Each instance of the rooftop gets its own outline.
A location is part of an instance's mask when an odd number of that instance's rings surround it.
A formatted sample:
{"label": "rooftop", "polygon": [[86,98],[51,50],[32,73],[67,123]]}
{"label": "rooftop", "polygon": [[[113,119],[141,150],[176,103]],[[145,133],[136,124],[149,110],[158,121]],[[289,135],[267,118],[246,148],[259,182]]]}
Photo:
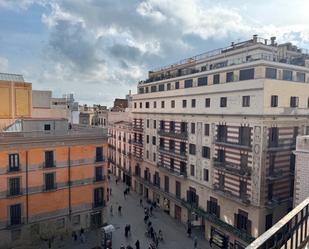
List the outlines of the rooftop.
{"label": "rooftop", "polygon": [[0,74],[0,80],[7,81],[22,82],[24,82],[24,79],[22,75],[17,74],[1,73]]}

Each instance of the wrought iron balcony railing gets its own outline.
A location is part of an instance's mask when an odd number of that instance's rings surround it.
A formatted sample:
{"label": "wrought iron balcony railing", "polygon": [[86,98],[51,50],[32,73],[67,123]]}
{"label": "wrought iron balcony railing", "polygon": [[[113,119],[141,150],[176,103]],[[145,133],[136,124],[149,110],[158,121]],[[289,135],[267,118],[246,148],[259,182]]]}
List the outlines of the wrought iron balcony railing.
{"label": "wrought iron balcony railing", "polygon": [[175,156],[180,158],[184,160],[187,160],[186,152],[184,151],[179,151],[166,149],[162,147],[159,147],[159,151],[162,153],[166,154],[173,157]]}
{"label": "wrought iron balcony railing", "polygon": [[158,166],[159,167],[166,172],[175,176],[182,177],[182,178],[186,178],[187,176],[187,172],[185,171],[179,171],[173,168],[169,167],[169,165],[166,165],[161,162],[157,163]]}
{"label": "wrought iron balcony railing", "polygon": [[248,166],[244,167],[243,167],[239,165],[227,162],[220,162],[216,160],[215,158],[213,166],[217,168],[225,171],[234,174],[242,176],[251,176],[252,169],[249,167]]}
{"label": "wrought iron balcony railing", "polygon": [[180,139],[184,140],[188,138],[188,132],[186,131],[182,132],[170,131],[169,129],[169,131],[161,129],[158,129],[158,134],[161,136],[167,137]]}

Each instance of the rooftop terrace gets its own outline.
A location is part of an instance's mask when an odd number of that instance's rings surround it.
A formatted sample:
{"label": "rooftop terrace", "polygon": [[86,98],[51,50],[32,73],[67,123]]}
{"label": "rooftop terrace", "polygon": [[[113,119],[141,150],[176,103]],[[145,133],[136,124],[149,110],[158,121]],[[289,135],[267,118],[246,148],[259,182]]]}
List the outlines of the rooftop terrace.
{"label": "rooftop terrace", "polygon": [[17,74],[1,73],[0,74],[0,80],[7,81],[22,82],[24,82],[24,79],[22,75]]}

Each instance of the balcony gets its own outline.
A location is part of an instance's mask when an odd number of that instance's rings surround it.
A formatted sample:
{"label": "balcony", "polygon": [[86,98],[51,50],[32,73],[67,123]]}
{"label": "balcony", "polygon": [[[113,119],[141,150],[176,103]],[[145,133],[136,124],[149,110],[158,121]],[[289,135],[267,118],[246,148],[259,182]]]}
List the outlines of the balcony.
{"label": "balcony", "polygon": [[248,243],[251,243],[254,239],[251,235],[243,231],[224,221],[215,215],[204,210],[203,208],[195,206],[183,199],[182,200],[182,205],[186,207],[188,209],[196,213],[197,215],[202,217],[222,228],[222,229],[231,233]]}
{"label": "balcony", "polygon": [[7,196],[7,197],[11,198],[15,197],[19,197],[19,196],[23,195],[22,190],[20,189],[10,189],[9,191],[8,189]]}
{"label": "balcony", "polygon": [[308,223],[309,198],[307,198],[268,230],[253,241],[247,248],[248,249],[278,248],[307,248],[309,239],[309,229],[307,229]]}
{"label": "balcony", "polygon": [[270,172],[269,173],[266,177],[267,180],[270,181],[274,181],[279,180],[287,176],[283,174],[283,170],[281,169],[276,169],[274,170],[273,170]]}
{"label": "balcony", "polygon": [[143,161],[143,157],[139,155],[135,154],[132,154],[133,159],[135,159],[137,161]]}
{"label": "balcony", "polygon": [[52,168],[56,167],[56,161],[45,161],[43,164],[43,168],[49,169],[47,168]]}
{"label": "balcony", "polygon": [[228,198],[243,204],[248,205],[250,204],[250,195],[246,194],[238,195],[236,195],[220,186],[217,184],[213,184],[214,188],[215,192],[216,192],[221,195]]}
{"label": "balcony", "polygon": [[241,143],[236,143],[228,142],[227,139],[226,139],[220,138],[222,139],[217,139],[215,142],[215,144],[228,147],[240,149],[247,150],[252,150],[252,146],[249,142],[249,144]]}
{"label": "balcony", "polygon": [[105,200],[102,201],[94,202],[92,206],[93,209],[100,208],[106,207],[105,206]]}
{"label": "balcony", "polygon": [[133,128],[133,131],[141,133],[143,132],[143,127],[141,126],[133,125],[132,130]]}
{"label": "balcony", "polygon": [[215,168],[225,171],[225,172],[241,176],[251,176],[252,169],[246,166],[247,167],[242,167],[239,165],[231,163],[225,162],[221,162],[214,160],[214,162],[213,164]]}
{"label": "balcony", "polygon": [[132,140],[132,144],[140,147],[143,147],[143,142],[140,140]]}
{"label": "balcony", "polygon": [[185,131],[185,132],[168,131],[162,129],[158,129],[158,133],[160,136],[172,138],[178,139],[185,140],[188,138],[188,132]]}
{"label": "balcony", "polygon": [[159,162],[158,164],[157,162],[157,166],[164,171],[165,171],[165,172],[178,177],[185,178],[187,177],[187,173],[186,171],[180,172],[182,171],[176,171],[176,170],[171,168],[167,165],[162,164],[164,163]]}
{"label": "balcony", "polygon": [[104,162],[105,160],[106,159],[102,156],[96,156],[95,160],[95,164],[96,163]]}
{"label": "balcony", "polygon": [[183,160],[187,160],[186,152],[182,151],[176,152],[178,151],[166,149],[162,147],[159,147],[159,151],[164,154],[168,155],[172,157],[176,157],[175,156]]}
{"label": "balcony", "polygon": [[296,143],[291,143],[290,139],[285,141],[280,141],[280,144],[277,140],[277,142],[270,142],[268,145],[268,151],[273,152],[279,151],[284,149],[288,149],[292,150],[296,148]]}
{"label": "balcony", "polygon": [[43,186],[43,192],[50,192],[58,190],[57,189],[57,184],[55,183],[52,185],[47,186],[49,185],[47,185]]}

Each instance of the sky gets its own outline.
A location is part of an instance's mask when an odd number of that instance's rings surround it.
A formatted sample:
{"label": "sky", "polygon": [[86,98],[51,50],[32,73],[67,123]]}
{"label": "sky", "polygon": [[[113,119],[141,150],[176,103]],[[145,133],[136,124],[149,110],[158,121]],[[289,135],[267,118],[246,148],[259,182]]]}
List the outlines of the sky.
{"label": "sky", "polygon": [[148,71],[207,51],[227,46],[231,43],[249,39],[255,34],[263,38],[277,37],[278,42],[292,42],[300,47],[309,49],[309,0],[207,0],[0,0],[0,72],[23,74],[26,81],[33,83],[33,89],[53,91],[54,96],[60,96],[65,93],[74,93],[76,100],[84,104],[101,104],[110,106],[116,97],[124,97],[130,89],[135,93],[138,81],[146,79]]}

